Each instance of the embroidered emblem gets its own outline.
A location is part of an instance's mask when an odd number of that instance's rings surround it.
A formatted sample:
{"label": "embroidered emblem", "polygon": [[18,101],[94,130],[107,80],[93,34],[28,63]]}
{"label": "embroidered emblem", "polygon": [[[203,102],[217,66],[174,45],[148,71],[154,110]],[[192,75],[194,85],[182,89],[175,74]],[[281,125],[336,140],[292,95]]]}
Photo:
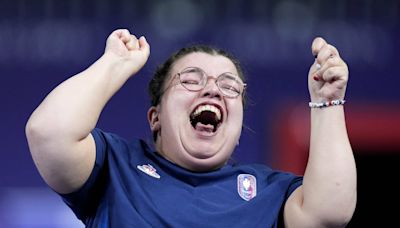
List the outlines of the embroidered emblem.
{"label": "embroidered emblem", "polygon": [[137,168],[143,172],[155,178],[159,179],[160,177],[160,176],[157,172],[157,171],[154,167],[149,164],[145,165],[138,165]]}
{"label": "embroidered emblem", "polygon": [[239,174],[237,177],[237,190],[240,197],[247,201],[248,201],[252,199],[257,195],[257,186],[256,179],[253,175],[247,174]]}

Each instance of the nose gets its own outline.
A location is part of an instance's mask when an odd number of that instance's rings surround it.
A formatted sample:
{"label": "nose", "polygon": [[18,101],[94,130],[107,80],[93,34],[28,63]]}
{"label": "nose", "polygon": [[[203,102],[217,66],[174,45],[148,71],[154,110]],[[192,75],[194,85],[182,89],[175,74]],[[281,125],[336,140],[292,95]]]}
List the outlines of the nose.
{"label": "nose", "polygon": [[201,90],[201,97],[206,97],[220,99],[222,98],[222,96],[221,92],[218,87],[216,83],[216,79],[212,77],[209,76],[207,79],[205,87]]}

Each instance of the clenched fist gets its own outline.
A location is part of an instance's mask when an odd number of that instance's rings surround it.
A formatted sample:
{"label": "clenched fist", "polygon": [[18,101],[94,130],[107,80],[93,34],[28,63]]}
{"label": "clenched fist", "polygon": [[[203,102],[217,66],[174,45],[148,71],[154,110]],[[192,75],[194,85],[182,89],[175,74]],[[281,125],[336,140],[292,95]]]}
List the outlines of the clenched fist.
{"label": "clenched fist", "polygon": [[139,71],[144,65],[146,63],[150,53],[150,47],[146,40],[144,36],[137,39],[135,35],[130,34],[130,32],[126,29],[118,29],[111,33],[106,42],[105,55],[110,55],[118,61],[120,61],[119,67],[122,68],[118,69],[129,75],[129,76]]}
{"label": "clenched fist", "polygon": [[348,80],[348,68],[346,63],[341,58],[337,49],[333,46],[329,44],[322,38],[318,37],[312,42],[312,53],[315,57],[315,62],[310,68],[308,78],[309,91],[312,102],[323,102],[341,99],[344,99]]}

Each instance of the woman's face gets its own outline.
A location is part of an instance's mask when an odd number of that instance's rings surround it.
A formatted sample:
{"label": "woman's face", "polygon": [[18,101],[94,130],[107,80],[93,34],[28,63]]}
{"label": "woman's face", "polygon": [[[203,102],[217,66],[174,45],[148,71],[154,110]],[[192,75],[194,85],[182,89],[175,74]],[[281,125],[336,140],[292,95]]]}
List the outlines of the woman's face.
{"label": "woman's face", "polygon": [[[208,171],[216,169],[224,165],[231,155],[239,139],[241,133],[243,117],[243,111],[242,96],[240,95],[235,98],[224,97],[214,81],[218,76],[224,73],[238,74],[235,66],[230,59],[220,55],[212,55],[200,52],[193,52],[179,59],[173,66],[170,73],[171,77],[166,82],[165,91],[163,95],[159,106],[150,108],[149,113],[150,124],[153,131],[158,129],[158,138],[156,144],[157,149],[165,158],[182,167],[194,171]],[[199,91],[190,91],[184,88],[180,82],[176,74],[189,67],[196,67],[202,69],[209,77],[205,87]]]}

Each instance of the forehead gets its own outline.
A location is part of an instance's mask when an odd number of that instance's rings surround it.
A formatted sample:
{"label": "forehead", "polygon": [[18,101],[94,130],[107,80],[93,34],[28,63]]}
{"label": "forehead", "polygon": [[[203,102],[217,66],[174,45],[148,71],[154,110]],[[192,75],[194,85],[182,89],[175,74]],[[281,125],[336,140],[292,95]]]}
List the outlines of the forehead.
{"label": "forehead", "polygon": [[193,52],[195,53],[190,53],[176,61],[172,68],[172,73],[174,74],[188,67],[198,67],[204,70],[207,74],[216,76],[222,73],[229,72],[237,75],[238,73],[234,64],[230,59],[224,56],[218,55],[213,55],[201,52]]}

